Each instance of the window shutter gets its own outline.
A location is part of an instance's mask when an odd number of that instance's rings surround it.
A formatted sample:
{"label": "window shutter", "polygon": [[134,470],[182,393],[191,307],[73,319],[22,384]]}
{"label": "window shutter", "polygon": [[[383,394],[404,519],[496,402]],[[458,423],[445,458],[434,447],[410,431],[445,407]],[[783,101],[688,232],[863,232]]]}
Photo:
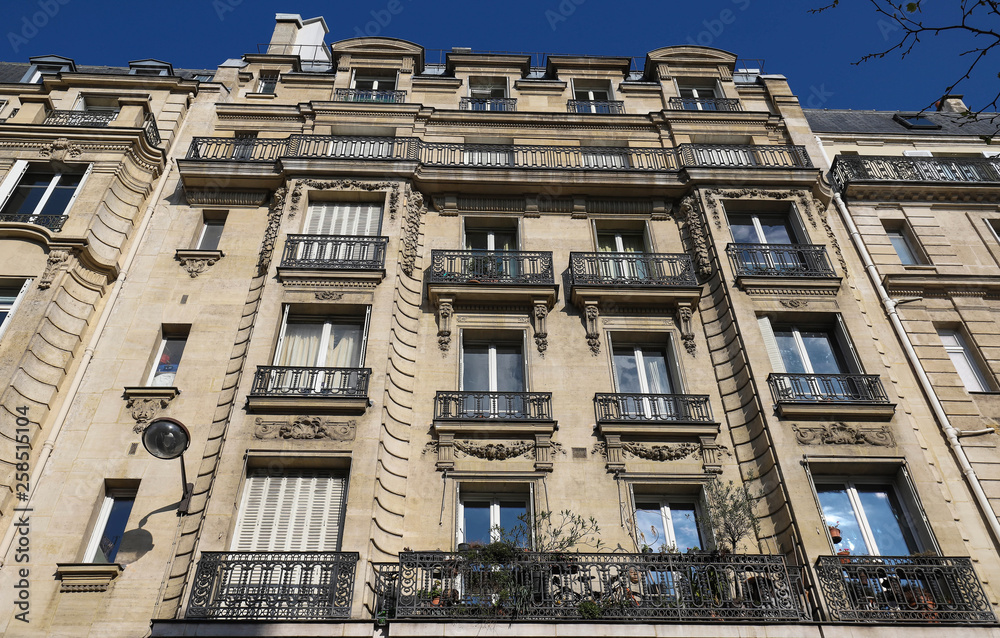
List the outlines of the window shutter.
{"label": "window shutter", "polygon": [[863,372],[858,356],[844,324],[842,316],[838,313],[836,316],[837,321],[835,330],[837,339],[841,348],[849,368],[851,372],[858,373]]}
{"label": "window shutter", "polygon": [[91,162],[87,167],[83,175],[72,196],[66,206],[62,214],[64,215],[68,215],[74,203],[83,189],[85,184],[93,169],[93,165]]}
{"label": "window shutter", "polygon": [[378,235],[381,218],[381,206],[376,204],[340,203],[313,204],[309,208],[305,232],[309,234],[321,235],[374,236]]}
{"label": "window shutter", "polygon": [[[922,543],[930,546],[939,556],[941,552],[940,547],[934,535],[928,518],[920,500],[907,467],[903,464],[900,468],[900,475],[903,488],[901,496],[904,506],[904,513],[909,518],[909,511],[915,511],[922,521],[922,526],[915,526],[911,524],[911,528],[916,529]],[[923,549],[929,549],[925,545]]]}
{"label": "window shutter", "polygon": [[0,184],[0,212],[3,209],[28,167],[29,163],[25,160],[16,160]]}
{"label": "window shutter", "polygon": [[758,322],[763,342],[769,358],[773,371],[777,373],[785,373],[785,368],[772,328],[769,318],[765,316],[759,316]]}
{"label": "window shutter", "polygon": [[328,470],[318,470],[275,473],[259,470],[248,477],[238,518],[233,544],[234,551],[337,551],[339,547],[340,525],[344,505],[345,480],[343,476]]}

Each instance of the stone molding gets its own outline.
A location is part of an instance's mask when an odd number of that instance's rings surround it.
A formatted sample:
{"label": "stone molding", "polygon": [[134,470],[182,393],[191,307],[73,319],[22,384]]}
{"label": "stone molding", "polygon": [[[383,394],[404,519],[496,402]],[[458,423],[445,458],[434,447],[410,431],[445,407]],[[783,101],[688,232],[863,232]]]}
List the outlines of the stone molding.
{"label": "stone molding", "polygon": [[326,420],[313,416],[303,416],[288,420],[276,420],[266,421],[259,417],[255,419],[253,438],[264,440],[269,439],[298,440],[327,440],[341,442],[353,441],[356,437],[357,421],[351,420],[346,422]]}
{"label": "stone molding", "polygon": [[811,426],[801,426],[795,423],[791,426],[798,443],[802,445],[869,445],[889,447],[895,446],[895,439],[888,425],[875,428],[868,428],[842,422],[834,422],[834,423]]}
{"label": "stone molding", "polygon": [[146,426],[166,409],[174,398],[181,393],[177,387],[125,387],[123,393],[126,403],[126,407],[130,412],[131,417],[135,420],[134,432],[141,433]]}

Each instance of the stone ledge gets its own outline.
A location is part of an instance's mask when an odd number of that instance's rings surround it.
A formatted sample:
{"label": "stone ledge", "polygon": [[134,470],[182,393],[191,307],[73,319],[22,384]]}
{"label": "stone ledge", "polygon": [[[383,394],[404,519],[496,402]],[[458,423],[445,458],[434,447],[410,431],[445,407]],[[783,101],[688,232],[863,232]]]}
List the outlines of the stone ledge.
{"label": "stone ledge", "polygon": [[60,592],[102,592],[107,590],[111,584],[123,571],[123,566],[116,563],[57,563],[55,575],[61,581]]}
{"label": "stone ledge", "polygon": [[181,393],[178,387],[172,386],[131,386],[123,388],[123,397],[126,399],[160,399],[171,400]]}

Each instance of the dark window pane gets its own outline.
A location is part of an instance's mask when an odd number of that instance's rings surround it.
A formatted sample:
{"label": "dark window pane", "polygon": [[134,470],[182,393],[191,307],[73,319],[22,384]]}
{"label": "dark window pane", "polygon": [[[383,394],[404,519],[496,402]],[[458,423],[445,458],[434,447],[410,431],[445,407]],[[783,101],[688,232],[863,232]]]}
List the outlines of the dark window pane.
{"label": "dark window pane", "polygon": [[123,537],[131,510],[134,503],[134,497],[115,497],[105,526],[98,544],[98,549],[93,562],[100,563],[111,563],[115,559]]}
{"label": "dark window pane", "polygon": [[464,501],[464,522],[465,542],[479,542],[485,544],[490,542],[490,501]]}

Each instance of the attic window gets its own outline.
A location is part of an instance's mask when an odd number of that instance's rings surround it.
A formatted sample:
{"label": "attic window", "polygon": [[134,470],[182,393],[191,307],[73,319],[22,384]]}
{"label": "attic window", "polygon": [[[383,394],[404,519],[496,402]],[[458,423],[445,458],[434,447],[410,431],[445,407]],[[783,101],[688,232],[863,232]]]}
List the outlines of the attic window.
{"label": "attic window", "polygon": [[171,64],[158,60],[148,59],[146,60],[136,60],[129,63],[130,70],[129,75],[154,76],[173,76],[173,69]]}
{"label": "attic window", "polygon": [[928,118],[918,113],[896,113],[893,117],[893,119],[908,129],[941,129],[940,125],[935,123]]}

